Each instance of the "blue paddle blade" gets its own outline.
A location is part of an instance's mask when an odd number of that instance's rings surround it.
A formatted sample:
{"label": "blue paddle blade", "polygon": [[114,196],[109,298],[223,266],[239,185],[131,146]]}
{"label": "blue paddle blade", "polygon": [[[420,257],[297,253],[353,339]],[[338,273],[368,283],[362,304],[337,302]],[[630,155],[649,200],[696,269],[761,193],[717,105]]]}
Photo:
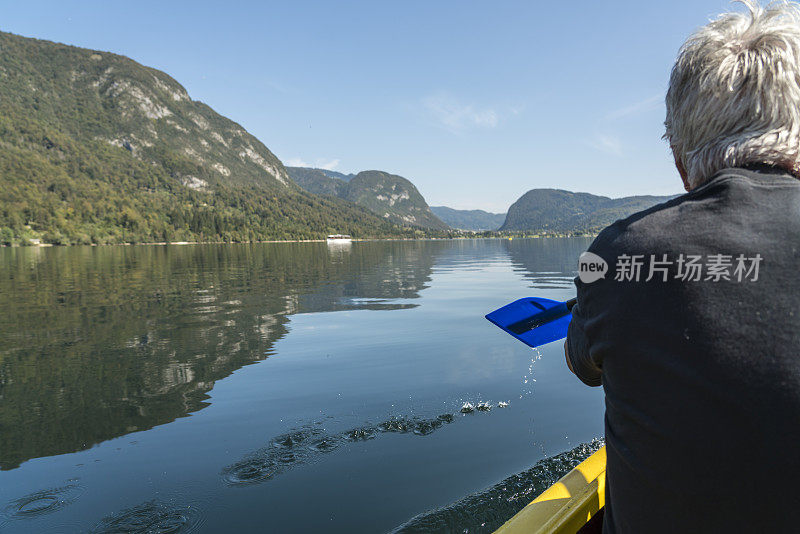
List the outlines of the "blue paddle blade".
{"label": "blue paddle blade", "polygon": [[488,320],[527,345],[534,348],[566,337],[568,326],[571,320],[571,306],[568,307],[567,303],[543,298],[529,297],[517,300],[490,313],[485,316]]}

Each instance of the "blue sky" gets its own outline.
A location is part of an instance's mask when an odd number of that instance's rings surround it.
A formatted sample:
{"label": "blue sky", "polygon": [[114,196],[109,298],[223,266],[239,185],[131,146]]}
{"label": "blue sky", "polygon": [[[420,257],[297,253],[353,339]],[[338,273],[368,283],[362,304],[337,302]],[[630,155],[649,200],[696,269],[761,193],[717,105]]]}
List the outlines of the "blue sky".
{"label": "blue sky", "polygon": [[618,197],[636,194],[672,194],[682,192],[663,134],[664,95],[672,62],[686,35],[719,13],[733,8],[726,0],[684,0],[664,2],[403,1],[249,2],[108,2],[26,2],[1,0],[0,30],[123,54],[172,75],[196,98],[243,125],[287,164],[303,163],[348,172],[378,168],[412,179],[430,204],[501,212],[531,187],[551,187]]}

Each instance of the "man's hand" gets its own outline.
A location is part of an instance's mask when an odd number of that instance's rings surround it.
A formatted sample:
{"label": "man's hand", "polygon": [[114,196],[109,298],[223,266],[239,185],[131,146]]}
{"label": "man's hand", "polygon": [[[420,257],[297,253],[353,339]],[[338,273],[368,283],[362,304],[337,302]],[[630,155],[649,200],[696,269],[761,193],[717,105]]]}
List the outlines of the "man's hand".
{"label": "man's hand", "polygon": [[569,356],[568,349],[567,341],[565,339],[564,346],[564,350],[567,367],[569,368],[570,372],[574,373]]}

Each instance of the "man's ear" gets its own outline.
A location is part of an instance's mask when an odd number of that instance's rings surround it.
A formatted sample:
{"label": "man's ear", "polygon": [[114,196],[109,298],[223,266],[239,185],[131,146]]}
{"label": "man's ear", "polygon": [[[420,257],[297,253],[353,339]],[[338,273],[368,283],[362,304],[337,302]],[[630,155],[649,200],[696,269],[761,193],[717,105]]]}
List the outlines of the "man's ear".
{"label": "man's ear", "polygon": [[682,161],[678,156],[674,149],[672,150],[676,168],[680,174],[684,187],[687,192],[691,191],[692,187],[690,185],[688,181],[688,174],[686,171]]}
{"label": "man's ear", "polygon": [[692,188],[688,181],[687,175],[685,173],[681,173],[681,177],[685,191],[689,192],[693,189]]}

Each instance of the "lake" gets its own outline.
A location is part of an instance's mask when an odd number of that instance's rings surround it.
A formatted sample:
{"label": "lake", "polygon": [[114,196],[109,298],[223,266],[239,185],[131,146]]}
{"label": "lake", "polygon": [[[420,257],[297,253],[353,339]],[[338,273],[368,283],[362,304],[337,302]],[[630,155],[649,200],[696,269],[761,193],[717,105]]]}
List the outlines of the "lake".
{"label": "lake", "polygon": [[[204,532],[243,531],[287,532],[490,531],[593,449],[603,433],[603,391],[583,386],[566,368],[561,341],[531,350],[486,321],[484,314],[515,299],[533,295],[565,300],[573,295],[578,257],[592,240],[582,238],[356,242],[349,246],[318,243],[0,249],[0,530],[15,532]],[[488,403],[490,410],[461,414],[463,403]]]}

